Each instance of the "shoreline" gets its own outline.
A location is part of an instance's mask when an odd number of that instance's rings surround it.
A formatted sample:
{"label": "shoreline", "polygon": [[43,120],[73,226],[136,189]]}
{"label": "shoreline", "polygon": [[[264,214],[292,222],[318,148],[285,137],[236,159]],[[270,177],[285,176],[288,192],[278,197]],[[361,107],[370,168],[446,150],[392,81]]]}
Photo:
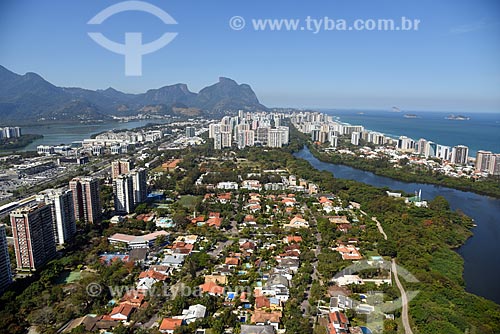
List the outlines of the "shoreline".
{"label": "shoreline", "polygon": [[[404,112],[398,113],[391,112],[387,110],[363,110],[365,112],[361,115],[356,112],[362,110],[337,109],[315,109],[315,112],[320,112],[332,117],[334,121],[342,124],[353,125],[360,125],[365,127],[365,131],[370,131],[380,133],[390,138],[397,139],[401,136],[406,136],[416,141],[420,138],[435,142],[440,145],[449,146],[465,145],[469,147],[469,154],[474,158],[477,151],[483,150],[495,152],[500,152],[500,146],[482,142],[468,138],[465,140],[461,140],[463,132],[456,124],[464,124],[463,121],[446,120],[444,116],[453,112],[440,111],[405,110],[405,112],[412,113],[422,117],[415,119],[408,119],[403,117]],[[498,112],[477,112],[466,114],[472,117],[469,121],[476,131],[479,126],[485,126],[485,121],[489,125],[499,124]],[[440,122],[441,126],[450,126],[455,132],[450,132],[443,136],[439,133],[440,129],[422,130],[421,126],[425,128],[427,123],[433,124],[435,121]],[[412,122],[416,120],[420,122],[417,129],[412,123],[405,123],[408,121]],[[493,135],[490,130],[490,135]]]}
{"label": "shoreline", "polygon": [[[396,176],[398,175],[383,173],[384,169],[381,170],[374,167],[371,169],[369,164],[359,165],[351,164],[346,159],[339,162],[332,161],[331,157],[322,152],[319,151],[308,141],[306,145],[314,156],[323,162],[337,164],[359,169],[364,171],[371,172],[376,175],[407,183],[419,183],[438,186],[441,187],[446,187],[465,192],[469,192],[490,197],[496,199],[500,199],[500,192],[492,192],[475,189],[467,186],[459,186],[442,183],[442,182],[423,179],[419,179],[417,175],[407,174],[410,178],[409,180]],[[449,177],[446,179],[456,180]],[[483,181],[475,181],[479,183]]]}
{"label": "shoreline", "polygon": [[7,154],[17,152],[15,151],[21,150],[25,148],[37,140],[45,138],[44,137],[44,136],[40,134],[25,134],[20,137],[14,138],[16,139],[16,143],[0,143],[0,155],[7,153]]}
{"label": "shoreline", "polygon": [[[481,289],[478,289],[474,282],[478,280],[469,274],[474,268],[469,265],[466,271],[466,262],[470,263],[471,259],[471,254],[477,254],[477,245],[470,248],[470,244],[475,241],[476,245],[478,240],[484,240],[484,229],[487,229],[488,223],[483,228],[478,230],[475,219],[476,215],[469,210],[464,210],[459,206],[455,205],[453,210],[464,214],[472,220],[463,226],[469,231],[463,240],[454,240],[459,242],[450,244],[448,249],[455,254],[456,260],[460,259],[460,268],[456,267],[460,272],[460,276],[463,281],[463,288],[468,293],[485,299],[498,305],[500,304],[495,298],[495,295],[486,297],[488,294]],[[334,171],[328,170],[336,179],[357,182],[381,189],[386,188],[393,190],[403,190],[389,186],[375,185],[356,179],[348,178],[341,176],[337,176]],[[381,177],[370,171],[366,171],[358,168],[319,159],[315,154],[313,150],[310,150],[310,155],[319,162],[340,167],[342,166],[366,173],[371,173],[375,176]],[[295,157],[306,161],[311,164],[307,158],[294,154]],[[469,245],[469,252],[463,249]],[[397,180],[395,182],[411,183],[415,182],[405,182]],[[449,253],[450,259],[454,257]],[[312,165],[313,168],[317,169],[317,167]],[[462,190],[452,190],[462,192]],[[308,150],[307,145],[304,149]],[[432,185],[436,187],[441,185]],[[447,198],[448,202],[452,200]],[[484,195],[475,195],[478,196],[486,196]],[[499,199],[493,199],[496,201]]]}

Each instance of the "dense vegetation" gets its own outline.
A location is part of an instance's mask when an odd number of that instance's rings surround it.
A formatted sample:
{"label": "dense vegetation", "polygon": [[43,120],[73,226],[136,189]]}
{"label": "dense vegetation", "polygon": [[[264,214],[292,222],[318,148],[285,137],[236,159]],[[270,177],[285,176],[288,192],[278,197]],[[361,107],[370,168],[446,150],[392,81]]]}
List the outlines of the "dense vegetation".
{"label": "dense vegetation", "polygon": [[[229,176],[237,167],[240,174],[253,171],[252,166],[264,166],[268,169],[285,167],[292,173],[315,183],[324,190],[335,194],[345,202],[356,201],[369,216],[377,216],[389,238],[385,242],[372,223],[360,237],[363,247],[377,250],[380,255],[396,257],[398,263],[419,279],[418,283],[402,282],[408,290],[418,290],[419,294],[410,303],[410,315],[415,334],[440,333],[500,333],[500,305],[466,292],[462,278],[463,260],[452,250],[462,244],[470,235],[471,220],[459,212],[451,211],[446,200],[440,196],[429,202],[429,208],[409,207],[400,200],[388,197],[384,190],[354,181],[337,179],[329,172],[315,170],[307,161],[295,158],[291,153],[300,149],[305,139],[292,132],[294,140],[287,149],[248,148],[235,154],[225,150],[218,154],[232,159],[218,160],[218,173]],[[105,236],[118,232],[146,232],[154,229],[154,225],[133,219],[119,226],[109,226],[106,221],[100,226],[80,226],[76,243],[64,253],[62,257],[51,262],[42,270],[30,278],[17,281],[0,299],[0,333],[24,333],[28,324],[38,324],[44,333],[55,333],[57,327],[70,319],[89,313],[103,314],[111,308],[106,305],[111,296],[105,292],[97,298],[89,298],[85,290],[88,283],[97,282],[103,286],[132,285],[140,268],[118,262],[110,266],[103,265],[98,259],[102,252],[111,250]],[[325,294],[325,286],[312,279],[314,255],[311,250],[317,242],[313,234],[306,230],[300,232],[305,244],[301,248],[301,267],[293,279],[291,298],[285,307],[283,321],[289,333],[311,333],[312,325],[303,317],[301,306],[310,285],[311,301],[320,300]],[[192,184],[206,169],[199,161],[199,156],[215,154],[208,145],[185,150],[180,168],[155,179],[155,188],[183,195],[202,195]],[[328,220],[318,219],[317,228],[321,235],[317,269],[322,277],[330,277],[348,264],[340,259],[339,254],[329,249],[341,235],[331,227]],[[144,322],[157,313],[161,316],[177,315],[189,302],[200,302],[207,306],[210,314],[221,309],[220,300],[208,297],[188,301],[181,295],[168,300],[163,295],[149,300],[151,307],[133,316],[133,321]],[[238,222],[242,219],[231,204],[207,207],[198,200],[201,196],[183,196],[168,209],[157,209],[157,214],[162,215],[161,210],[168,210],[180,231],[185,231],[187,211],[184,206],[195,205],[197,212],[220,211],[223,217],[234,216]],[[206,253],[199,252],[189,258],[184,267],[172,280],[194,287],[202,283],[201,269],[212,269],[215,264]],[[210,317],[204,320],[214,333],[222,333],[226,325],[237,322],[231,308],[226,308],[216,317]],[[82,279],[66,286],[60,282],[69,272],[82,271]],[[229,236],[229,232],[215,231],[205,233],[212,244]],[[397,322],[387,321],[384,333],[397,334]],[[115,333],[141,333],[140,329],[128,329],[117,326]],[[396,289],[389,287],[383,291],[394,297],[399,293]],[[276,225],[273,234],[283,238],[283,229]],[[230,251],[238,251],[238,242],[224,251],[222,257]],[[110,198],[110,188],[103,187],[102,198]],[[271,253],[262,252],[262,260],[273,261]],[[137,213],[147,212],[149,208],[145,205],[137,207]],[[259,276],[250,275],[244,278],[253,283]],[[235,164],[238,157],[247,159],[244,164]],[[198,234],[200,228],[193,226],[190,232]],[[182,332],[193,332],[193,328],[182,327]],[[230,281],[230,285],[237,286],[237,281]],[[308,199],[298,198],[308,204]],[[245,237],[245,230],[239,236]]]}
{"label": "dense vegetation", "polygon": [[41,135],[29,134],[25,134],[20,137],[14,138],[6,138],[0,139],[0,150],[13,150],[22,148],[30,144],[36,140],[44,137]]}
{"label": "dense vegetation", "polygon": [[[419,283],[402,282],[408,290],[420,291],[416,298],[410,302],[410,313],[414,333],[500,333],[500,306],[484,298],[466,292],[462,276],[463,268],[463,260],[453,249],[463,244],[471,234],[470,229],[472,225],[470,218],[459,212],[451,211],[446,200],[437,196],[430,204],[429,208],[408,207],[404,202],[388,197],[383,190],[359,182],[334,178],[330,172],[315,170],[307,161],[294,158],[289,152],[275,150],[267,153],[261,150],[251,149],[245,156],[254,161],[268,160],[277,165],[286,165],[291,172],[314,182],[327,191],[335,193],[344,200],[358,202],[369,215],[378,217],[388,235],[388,241],[384,241],[380,235],[373,241],[381,255],[396,256],[398,263],[409,271],[418,279]],[[322,265],[330,266],[332,271],[340,268],[337,261],[328,261]],[[385,333],[397,333],[389,329]]]}

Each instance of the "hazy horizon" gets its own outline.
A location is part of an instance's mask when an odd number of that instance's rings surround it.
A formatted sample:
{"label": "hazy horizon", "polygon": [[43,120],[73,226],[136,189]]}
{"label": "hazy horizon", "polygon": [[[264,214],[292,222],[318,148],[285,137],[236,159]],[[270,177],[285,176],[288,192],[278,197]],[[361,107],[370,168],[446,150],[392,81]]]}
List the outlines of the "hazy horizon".
{"label": "hazy horizon", "polygon": [[[500,21],[497,14],[500,10],[500,2],[493,0],[455,0],[404,2],[387,0],[369,1],[324,1],[308,3],[279,0],[271,2],[259,0],[250,3],[221,0],[218,5],[196,0],[148,1],[173,17],[178,24],[168,26],[149,13],[133,11],[114,15],[100,25],[88,25],[89,20],[109,6],[121,1],[84,0],[40,2],[33,0],[5,0],[0,5],[0,64],[17,73],[35,72],[57,86],[96,89],[111,87],[124,92],[137,93],[175,83],[184,82],[195,92],[216,82],[220,75],[251,85],[262,103],[268,106],[331,108],[384,109],[396,105],[406,110],[440,110],[454,112],[500,112]],[[317,20],[334,19],[346,21],[388,19],[396,21],[405,18],[420,21],[419,30],[405,31],[308,31],[304,26],[294,31],[260,31],[255,29],[254,19],[299,19],[302,24],[308,17]],[[166,31],[179,33],[171,43],[153,53],[144,55],[142,61],[142,77],[124,76],[124,56],[107,50],[90,38],[88,32],[99,32],[112,41],[123,44],[125,32],[139,32],[144,34],[144,44],[153,41]],[[230,26],[233,17],[245,18],[247,25],[239,29]]]}

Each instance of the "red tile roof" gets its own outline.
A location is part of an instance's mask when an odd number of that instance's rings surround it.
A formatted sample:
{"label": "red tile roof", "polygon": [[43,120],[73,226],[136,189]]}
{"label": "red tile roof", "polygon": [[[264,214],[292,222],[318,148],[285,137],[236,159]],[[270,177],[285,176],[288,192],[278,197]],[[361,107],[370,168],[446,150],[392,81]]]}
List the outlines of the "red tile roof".
{"label": "red tile roof", "polygon": [[201,288],[202,292],[210,293],[214,294],[221,295],[224,293],[224,288],[220,286],[213,282],[208,282],[198,286]]}
{"label": "red tile roof", "polygon": [[283,313],[279,311],[269,312],[264,311],[260,310],[256,310],[252,316],[251,318],[251,322],[254,323],[268,323],[266,322],[275,323],[279,323],[281,319]]}
{"label": "red tile roof", "polygon": [[263,296],[259,296],[255,298],[255,307],[256,309],[265,308],[270,308],[270,301],[267,297]]}
{"label": "red tile roof", "polygon": [[231,198],[231,193],[221,193],[223,194],[219,194],[218,197],[217,195],[218,199],[223,200],[230,200]]}
{"label": "red tile roof", "polygon": [[168,277],[168,276],[157,271],[150,269],[151,270],[144,271],[139,274],[139,278],[147,278],[145,277],[153,278],[160,281],[165,281]]}
{"label": "red tile roof", "polygon": [[298,243],[302,242],[302,237],[300,236],[287,236],[287,243]]}
{"label": "red tile roof", "polygon": [[135,307],[131,305],[125,303],[118,306],[114,307],[110,314],[109,314],[111,317],[116,315],[120,314],[124,316],[128,319],[133,311],[135,310]]}
{"label": "red tile roof", "polygon": [[223,219],[221,218],[211,218],[207,220],[206,223],[209,227],[213,227],[214,226],[218,228],[219,227],[220,227],[223,221]]}
{"label": "red tile roof", "polygon": [[204,222],[205,220],[205,216],[201,215],[199,216],[198,216],[194,218],[191,219],[191,222],[194,224],[198,222]]}
{"label": "red tile roof", "polygon": [[174,330],[182,325],[182,319],[164,318],[161,323],[160,327],[159,328],[161,331]]}
{"label": "red tile roof", "polygon": [[131,290],[126,293],[120,300],[120,304],[126,303],[127,304],[137,307],[141,307],[141,305],[143,305],[145,296],[140,292],[136,290]]}
{"label": "red tile roof", "polygon": [[209,214],[209,218],[220,218],[220,212],[210,212]]}

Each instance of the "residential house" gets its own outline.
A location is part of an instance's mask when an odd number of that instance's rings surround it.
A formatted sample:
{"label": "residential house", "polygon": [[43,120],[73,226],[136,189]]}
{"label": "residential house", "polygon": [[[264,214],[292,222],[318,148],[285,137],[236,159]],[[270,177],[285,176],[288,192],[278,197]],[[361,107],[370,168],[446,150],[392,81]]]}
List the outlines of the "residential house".
{"label": "residential house", "polygon": [[327,328],[328,333],[331,334],[336,333],[334,334],[341,333],[348,333],[348,329],[349,321],[347,317],[342,312],[337,311],[329,313],[329,324]]}
{"label": "residential house", "polygon": [[269,312],[261,310],[255,310],[255,311],[251,318],[251,323],[253,323],[257,325],[265,326],[266,325],[271,325],[276,331],[279,329],[279,325],[282,317],[282,312],[280,311],[275,311]]}
{"label": "residential house", "polygon": [[124,294],[124,295],[120,300],[120,305],[125,304],[138,308],[145,308],[148,306],[148,302],[144,301],[145,295],[140,292],[136,290],[131,290]]}
{"label": "residential house", "polygon": [[177,254],[182,254],[189,255],[192,251],[194,247],[195,246],[191,243],[186,243],[183,241],[178,241],[180,242],[175,242],[172,246],[172,253]]}
{"label": "residential house", "polygon": [[110,314],[109,315],[110,320],[121,321],[127,321],[129,320],[131,315],[134,311],[136,308],[133,306],[125,303],[118,306],[114,307]]}
{"label": "residential house", "polygon": [[213,282],[208,282],[199,286],[202,292],[204,293],[208,293],[209,295],[216,296],[220,296],[224,294],[224,288],[221,286],[220,286]]}
{"label": "residential house", "polygon": [[182,318],[186,324],[189,324],[205,317],[206,313],[206,308],[205,306],[200,304],[195,304],[197,305],[190,305],[188,309],[184,309],[182,312]]}
{"label": "residential house", "polygon": [[213,282],[214,283],[223,285],[227,284],[227,275],[217,275],[214,274],[210,275],[206,275],[205,278],[205,283]]}
{"label": "residential house", "polygon": [[287,278],[283,276],[278,274],[279,275],[273,275],[267,280],[265,285],[263,286],[261,291],[263,295],[269,296],[277,298],[283,302],[287,301],[289,297],[289,282]]}
{"label": "residential house", "polygon": [[175,254],[173,255],[168,255],[162,260],[161,264],[168,267],[172,270],[177,270],[181,268],[185,259],[186,255],[187,254]]}
{"label": "residential house", "polygon": [[300,243],[302,242],[302,237],[300,236],[288,236],[283,239],[283,242],[287,244]]}
{"label": "residential house", "polygon": [[169,276],[165,274],[152,269],[145,271],[144,271],[139,274],[139,279],[145,278],[147,277],[152,278],[158,281],[165,281],[168,277]]}
{"label": "residential house", "polygon": [[166,318],[164,318],[161,323],[159,328],[160,332],[169,334],[173,334],[176,328],[180,327],[182,324],[182,319]]}
{"label": "residential house", "polygon": [[156,278],[148,277],[142,277],[144,278],[140,278],[136,286],[136,290],[137,290],[142,293],[146,293],[152,288],[155,283],[159,282],[159,280],[154,279]]}
{"label": "residential house", "polygon": [[217,195],[217,199],[221,204],[225,204],[230,202],[231,200],[231,193],[222,193]]}
{"label": "residential house", "polygon": [[226,257],[225,261],[225,265],[226,265],[231,269],[237,267],[240,263],[240,259],[237,257]]}
{"label": "residential house", "polygon": [[278,268],[284,268],[292,272],[292,273],[296,273],[297,272],[300,265],[300,263],[299,259],[291,258],[281,258],[277,259],[277,260],[279,264]]}
{"label": "residential house", "polygon": [[296,217],[292,218],[288,224],[287,224],[282,225],[286,228],[309,228],[309,223],[304,219],[300,216],[294,216]]}
{"label": "residential house", "polygon": [[342,244],[337,247],[333,249],[341,254],[343,260],[361,260],[363,257],[357,248],[352,245],[342,245]]}
{"label": "residential house", "polygon": [[275,334],[275,327],[274,327],[270,325],[241,325],[240,332],[240,334]]}

